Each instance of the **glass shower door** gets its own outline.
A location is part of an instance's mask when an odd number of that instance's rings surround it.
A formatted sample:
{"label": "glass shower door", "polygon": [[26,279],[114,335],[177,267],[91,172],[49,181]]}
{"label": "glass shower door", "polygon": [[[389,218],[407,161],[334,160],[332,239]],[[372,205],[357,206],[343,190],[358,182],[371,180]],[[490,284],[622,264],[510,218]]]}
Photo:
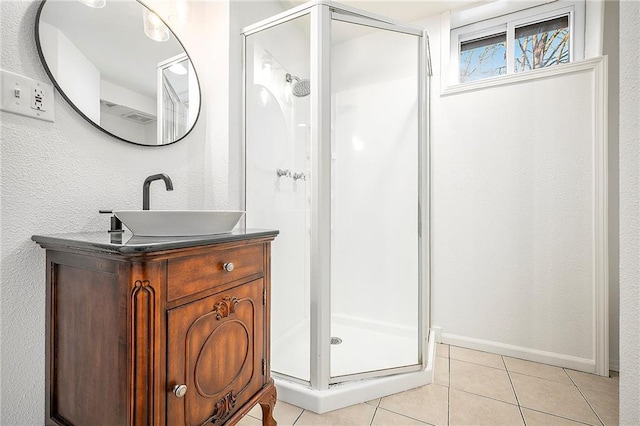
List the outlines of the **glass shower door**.
{"label": "glass shower door", "polygon": [[310,224],[310,143],[309,128],[310,122],[309,91],[305,88],[310,66],[309,16],[305,15],[247,36],[245,42],[245,106],[246,122],[251,124],[245,130],[246,164],[246,225],[250,228],[278,229],[281,233],[272,244],[271,368],[273,372],[307,382],[310,380]]}
{"label": "glass shower door", "polygon": [[359,374],[421,365],[419,233],[419,204],[420,128],[419,124],[420,80],[420,36],[386,29],[384,24],[343,15],[333,12],[331,24],[331,314],[331,383],[340,382]]}

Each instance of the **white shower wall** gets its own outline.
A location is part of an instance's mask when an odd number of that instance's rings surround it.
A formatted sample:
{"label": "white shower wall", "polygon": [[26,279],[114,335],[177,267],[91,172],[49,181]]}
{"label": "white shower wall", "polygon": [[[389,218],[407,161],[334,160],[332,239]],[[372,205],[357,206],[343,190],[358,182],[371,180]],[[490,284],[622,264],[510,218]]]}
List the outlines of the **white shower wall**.
{"label": "white shower wall", "polygon": [[[415,92],[408,90],[416,85],[412,78],[378,83],[343,91],[333,96],[335,112],[332,169],[333,196],[332,203],[332,318],[372,328],[383,327],[392,333],[412,333],[417,346],[418,261],[417,206],[418,181],[417,176],[417,126],[407,128],[406,123],[416,112]],[[408,302],[407,309],[380,309],[388,303],[389,295]],[[380,100],[394,97],[404,97],[391,107],[380,105]],[[386,122],[382,133],[377,126],[366,126],[368,122]],[[414,251],[388,249],[394,247],[415,247]]]}
{"label": "white shower wall", "polygon": [[332,47],[332,266],[332,319],[335,324],[358,326],[412,339],[414,362],[417,362],[419,288],[418,283],[418,116],[417,40],[412,44],[410,36],[384,31],[373,31],[334,21],[332,35],[339,37],[347,34],[342,42],[334,43]]}

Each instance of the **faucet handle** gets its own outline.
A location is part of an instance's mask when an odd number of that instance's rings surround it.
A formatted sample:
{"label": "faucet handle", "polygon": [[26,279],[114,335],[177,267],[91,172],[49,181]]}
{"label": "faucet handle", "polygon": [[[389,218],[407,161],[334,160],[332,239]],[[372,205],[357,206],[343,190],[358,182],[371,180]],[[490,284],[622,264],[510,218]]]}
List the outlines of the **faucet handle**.
{"label": "faucet handle", "polygon": [[306,177],[305,173],[301,172],[299,173],[293,173],[293,178],[295,181],[300,180],[306,181]]}
{"label": "faucet handle", "polygon": [[291,177],[291,171],[288,169],[277,169],[276,172],[278,177]]}

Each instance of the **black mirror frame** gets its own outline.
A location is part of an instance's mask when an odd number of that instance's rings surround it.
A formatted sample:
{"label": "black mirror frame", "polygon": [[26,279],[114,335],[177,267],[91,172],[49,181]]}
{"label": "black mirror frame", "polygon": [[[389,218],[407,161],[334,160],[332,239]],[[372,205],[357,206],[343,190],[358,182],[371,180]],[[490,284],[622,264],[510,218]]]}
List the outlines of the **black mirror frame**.
{"label": "black mirror frame", "polygon": [[[198,112],[193,124],[185,134],[173,142],[157,145],[144,144],[125,139],[110,132],[105,129],[86,116],[71,100],[62,89],[53,75],[45,59],[40,40],[39,24],[42,11],[45,5],[48,0],[42,0],[36,15],[34,26],[35,40],[38,53],[41,62],[49,78],[59,93],[74,110],[86,121],[101,131],[121,141],[132,144],[145,147],[161,147],[168,146],[180,141],[190,134],[193,129],[196,125],[200,116],[202,105],[202,93],[200,81],[194,64],[190,56],[182,43],[171,28],[162,18],[156,15],[169,30],[178,43],[182,48],[191,63],[198,86],[199,95]],[[140,0],[130,0],[137,2],[143,7],[155,13],[152,9],[147,6]]]}

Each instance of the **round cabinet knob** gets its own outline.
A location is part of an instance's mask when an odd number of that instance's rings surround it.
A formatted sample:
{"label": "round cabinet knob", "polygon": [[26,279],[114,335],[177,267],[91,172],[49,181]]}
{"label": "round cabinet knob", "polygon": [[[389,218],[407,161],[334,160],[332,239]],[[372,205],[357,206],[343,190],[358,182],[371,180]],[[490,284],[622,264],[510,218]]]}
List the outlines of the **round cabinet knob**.
{"label": "round cabinet knob", "polygon": [[174,395],[179,398],[180,398],[184,397],[187,392],[187,386],[183,384],[179,385],[174,386],[173,391]]}
{"label": "round cabinet knob", "polygon": [[230,272],[234,270],[234,264],[232,262],[228,262],[223,265],[223,269],[228,272]]}

